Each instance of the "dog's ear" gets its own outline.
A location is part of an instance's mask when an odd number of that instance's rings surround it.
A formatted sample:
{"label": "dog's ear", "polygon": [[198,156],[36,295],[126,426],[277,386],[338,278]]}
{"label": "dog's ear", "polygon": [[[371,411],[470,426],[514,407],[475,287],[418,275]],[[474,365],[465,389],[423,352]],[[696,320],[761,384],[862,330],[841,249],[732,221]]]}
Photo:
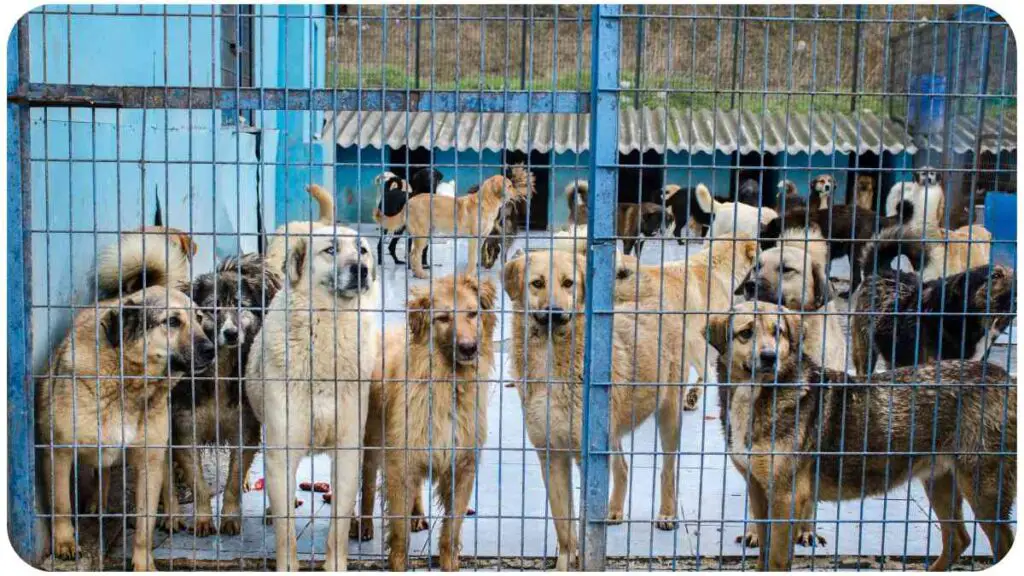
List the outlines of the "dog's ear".
{"label": "dog's ear", "polygon": [[[789,349],[794,353],[801,349],[801,340],[803,332],[801,321],[801,315],[787,310],[786,312],[782,313],[782,319],[785,333],[789,344]],[[806,345],[803,345],[803,348],[806,352]]]}
{"label": "dog's ear", "polygon": [[751,268],[745,276],[740,282],[733,294],[735,296],[745,296],[745,285],[753,279],[753,275],[755,274],[756,268]]}
{"label": "dog's ear", "polygon": [[706,339],[711,346],[720,354],[725,354],[727,350],[729,342],[728,334],[732,316],[731,314],[715,314],[710,316],[706,330]]}
{"label": "dog's ear", "polygon": [[408,302],[408,309],[407,322],[412,341],[417,342],[425,342],[429,336],[429,331],[431,320],[431,302],[430,295],[423,290],[414,291]]}
{"label": "dog's ear", "polygon": [[823,265],[816,260],[811,260],[812,286],[814,292],[813,309],[819,309],[826,305],[832,298],[831,284],[825,274]]}
{"label": "dog's ear", "polygon": [[132,306],[124,306],[118,309],[108,310],[103,316],[100,322],[104,335],[113,348],[119,348],[123,342],[132,341],[143,332],[143,318],[142,309]]}
{"label": "dog's ear", "polygon": [[751,239],[747,239],[745,240],[741,240],[741,251],[745,258],[746,262],[751,263],[755,262],[757,259],[758,245],[756,241]]}
{"label": "dog's ear", "polygon": [[497,290],[493,282],[489,279],[484,279],[479,285],[477,289],[479,302],[482,309],[490,310],[494,310],[497,297]]}
{"label": "dog's ear", "polygon": [[286,267],[287,277],[291,285],[294,286],[298,283],[302,276],[303,270],[306,265],[308,246],[306,239],[302,238],[295,238],[294,243],[290,248],[288,255]]}
{"label": "dog's ear", "polygon": [[513,258],[505,263],[503,275],[503,288],[506,293],[513,302],[519,302],[522,295],[523,287],[523,278],[526,255],[519,251]]}
{"label": "dog's ear", "polygon": [[182,251],[191,262],[198,250],[198,247],[189,234],[182,232],[178,232],[174,238],[179,245]]}

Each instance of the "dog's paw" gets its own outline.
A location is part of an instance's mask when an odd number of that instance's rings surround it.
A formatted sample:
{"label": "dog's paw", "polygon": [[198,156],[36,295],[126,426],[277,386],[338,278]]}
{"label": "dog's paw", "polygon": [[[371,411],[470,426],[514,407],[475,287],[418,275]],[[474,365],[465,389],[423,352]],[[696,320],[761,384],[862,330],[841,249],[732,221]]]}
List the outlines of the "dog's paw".
{"label": "dog's paw", "polygon": [[624,520],[624,514],[623,510],[613,510],[615,509],[609,511],[606,522],[609,524],[614,525],[621,524]]}
{"label": "dog's paw", "polygon": [[759,538],[757,532],[754,530],[750,530],[744,534],[735,538],[736,543],[741,544],[748,548],[759,548]]}
{"label": "dog's paw", "polygon": [[826,539],[822,536],[809,529],[803,529],[797,533],[794,539],[795,543],[799,545],[809,547],[816,546],[821,547],[827,544]]}
{"label": "dog's paw", "polygon": [[222,535],[236,535],[241,533],[241,518],[237,516],[230,516],[228,517],[222,517],[219,527],[219,533]]}
{"label": "dog's paw", "polygon": [[373,540],[374,536],[374,528],[372,519],[368,518],[356,518],[350,524],[349,535],[349,539],[363,542]]}
{"label": "dog's paw", "polygon": [[422,516],[415,516],[410,519],[410,532],[420,532],[429,529],[429,524],[426,518]]}
{"label": "dog's paw", "polygon": [[659,514],[654,525],[660,530],[667,531],[672,531],[676,529],[678,525],[677,519],[673,515]]}
{"label": "dog's paw", "polygon": [[197,517],[192,531],[195,536],[200,538],[210,536],[216,533],[216,531],[212,517],[204,516],[206,517]]}
{"label": "dog's paw", "polygon": [[160,519],[158,523],[159,528],[169,533],[182,532],[188,531],[188,527],[183,516],[173,516],[175,517],[165,516]]}
{"label": "dog's paw", "polygon": [[61,560],[75,560],[77,557],[77,552],[74,540],[75,539],[56,541],[53,549],[55,558]]}
{"label": "dog's paw", "polygon": [[684,398],[683,411],[694,411],[698,408],[702,394],[702,386],[693,386],[688,389]]}

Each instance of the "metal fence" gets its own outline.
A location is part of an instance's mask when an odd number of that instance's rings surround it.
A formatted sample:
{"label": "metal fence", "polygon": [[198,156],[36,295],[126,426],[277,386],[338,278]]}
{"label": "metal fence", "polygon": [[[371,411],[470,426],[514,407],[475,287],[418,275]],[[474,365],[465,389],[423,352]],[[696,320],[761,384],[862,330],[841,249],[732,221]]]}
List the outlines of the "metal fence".
{"label": "metal fence", "polygon": [[342,568],[671,570],[985,568],[1008,551],[1016,526],[1016,47],[1008,24],[978,7],[806,6],[249,6],[43,6],[22,17],[8,42],[8,526],[13,547],[30,564],[56,570]]}

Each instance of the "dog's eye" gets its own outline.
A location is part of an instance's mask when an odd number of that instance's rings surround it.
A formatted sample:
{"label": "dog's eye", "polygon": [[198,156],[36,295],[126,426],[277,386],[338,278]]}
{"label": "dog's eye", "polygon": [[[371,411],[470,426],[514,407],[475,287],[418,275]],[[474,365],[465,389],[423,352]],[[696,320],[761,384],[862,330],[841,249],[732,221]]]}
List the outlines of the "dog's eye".
{"label": "dog's eye", "polygon": [[361,245],[360,248],[360,255],[366,255],[370,252],[369,251],[366,247]]}
{"label": "dog's eye", "polygon": [[628,278],[631,276],[632,270],[628,268],[622,268],[617,271],[616,278],[619,280],[623,280]]}
{"label": "dog's eye", "polygon": [[182,323],[179,317],[175,316],[169,316],[166,320],[166,325],[170,328],[175,329],[180,327]]}
{"label": "dog's eye", "polygon": [[436,316],[435,315],[434,321],[440,323],[446,323],[450,322],[451,318],[449,314],[440,314]]}
{"label": "dog's eye", "polygon": [[574,281],[571,279],[565,278],[562,282],[562,286],[567,289],[572,287],[574,285]]}
{"label": "dog's eye", "polygon": [[749,340],[753,335],[753,331],[750,327],[746,329],[741,331],[736,334],[737,338],[744,341]]}
{"label": "dog's eye", "polygon": [[329,246],[326,248],[324,248],[324,254],[334,254],[334,246]]}
{"label": "dog's eye", "polygon": [[477,318],[478,314],[478,312],[474,311],[467,313],[467,317],[471,320],[473,320]]}
{"label": "dog's eye", "polygon": [[545,287],[545,283],[543,279],[539,278],[537,279],[536,279],[531,282],[531,286],[537,289],[542,289]]}
{"label": "dog's eye", "polygon": [[783,270],[783,274],[788,274],[795,273],[798,271],[794,268],[788,267],[784,267]]}

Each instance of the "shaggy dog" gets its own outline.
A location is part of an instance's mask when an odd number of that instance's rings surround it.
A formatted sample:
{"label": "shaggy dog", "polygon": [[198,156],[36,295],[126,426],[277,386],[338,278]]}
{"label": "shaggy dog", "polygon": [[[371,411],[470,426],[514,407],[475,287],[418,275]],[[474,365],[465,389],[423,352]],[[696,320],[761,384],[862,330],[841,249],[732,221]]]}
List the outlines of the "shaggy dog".
{"label": "shaggy dog", "polygon": [[967,358],[980,361],[995,338],[1012,322],[1015,312],[1014,271],[1002,266],[981,266],[952,276],[923,281],[914,273],[885,270],[865,279],[853,298],[856,310],[851,321],[852,353],[854,367],[860,375],[870,374],[874,369],[871,361],[882,358],[893,367],[910,366],[934,360]]}
{"label": "shaggy dog", "polygon": [[966,226],[952,231],[929,225],[923,230],[917,225],[884,229],[861,253],[860,270],[883,270],[892,269],[893,260],[902,255],[906,256],[915,270],[919,270],[923,280],[930,280],[966,271],[971,267],[988,265],[990,258],[992,234],[981,225]]}
{"label": "shaggy dog", "polygon": [[[426,193],[434,193],[455,197],[453,186],[443,186],[443,174],[435,169],[424,168],[417,171],[406,181],[391,172],[385,172],[375,178],[375,182],[378,186],[382,186],[374,216],[375,221],[380,223],[381,219],[378,214],[385,216],[393,216],[401,212],[409,198],[416,195]],[[386,236],[392,236],[388,249],[395,264],[406,264],[398,258],[396,250],[399,239],[405,229],[404,225],[394,230],[381,229],[381,235],[378,241],[377,252],[378,264],[383,264],[383,244]],[[412,239],[407,239],[407,253]],[[424,251],[424,260],[428,256]]]}
{"label": "shaggy dog", "polygon": [[109,245],[98,254],[96,268],[98,287],[97,299],[116,298],[133,293],[150,286],[163,286],[183,290],[191,283],[191,262],[198,249],[189,235],[179,229],[157,226],[145,226],[137,230],[124,232],[120,235],[119,242]]}
{"label": "shaggy dog", "polygon": [[132,558],[135,571],[155,570],[151,539],[156,522],[168,440],[169,420],[168,399],[171,391],[187,373],[204,370],[214,359],[214,346],[201,329],[202,317],[185,293],[159,286],[152,286],[119,299],[102,301],[76,315],[70,334],[52,354],[52,374],[36,388],[37,442],[55,447],[38,455],[46,485],[43,492],[51,500],[53,553],[58,559],[74,559],[77,553],[72,504],[72,476],[77,465],[87,465],[99,470],[101,478],[95,507],[102,514],[109,491],[110,470],[127,451],[128,463],[135,472],[135,507],[139,517],[136,523]]}
{"label": "shaggy dog", "polygon": [[[783,215],[770,219],[762,228],[760,234],[762,249],[769,249],[775,246],[778,240],[812,241],[817,240],[827,240],[829,262],[849,256],[851,261],[850,292],[857,288],[861,280],[860,261],[856,251],[862,246],[862,242],[870,239],[875,231],[876,217],[874,213],[849,205],[836,205],[826,209],[798,208],[786,211]],[[879,218],[877,224],[881,230],[895,226],[912,217],[915,207],[907,204],[901,217]]]}
{"label": "shaggy dog", "polygon": [[332,455],[333,508],[347,515],[333,514],[328,537],[325,569],[344,570],[347,566],[350,513],[355,503],[361,459],[361,443],[368,404],[371,372],[377,365],[380,347],[380,293],[375,262],[366,240],[349,228],[331,226],[315,228],[307,235],[294,238],[288,251],[286,284],[270,303],[260,333],[256,336],[249,356],[245,379],[245,391],[255,415],[265,427],[266,454],[265,458],[266,490],[273,515],[276,545],[277,570],[298,570],[293,508],[298,463],[311,450]]}
{"label": "shaggy dog", "polygon": [[670,217],[674,223],[672,235],[676,237],[680,246],[685,242],[680,235],[684,226],[688,228],[691,236],[702,237],[706,234],[711,222],[711,214],[701,211],[694,188],[683,188],[677,185],[666,185],[662,193],[662,200]]}
{"label": "shaggy dog", "polygon": [[[585,348],[583,302],[585,291],[583,269],[577,265],[572,254],[558,251],[535,251],[506,262],[503,287],[514,304],[512,362],[528,433],[545,474],[546,485],[558,541],[557,571],[567,571],[576,558],[576,540],[572,526],[572,460],[579,461],[581,445],[583,353]],[[681,326],[662,328],[657,315],[620,312],[615,315],[611,359],[614,385],[610,389],[610,446],[613,451],[612,460],[613,485],[608,522],[622,522],[629,469],[621,452],[621,438],[655,414],[662,447],[661,500],[655,526],[668,531],[676,526],[675,456],[679,445],[679,398],[682,388],[671,385],[681,381]],[[660,337],[660,346],[638,345],[638,342],[653,342]],[[651,384],[668,382],[668,387]]]}
{"label": "shaggy dog", "polygon": [[[231,448],[227,478],[221,509],[220,534],[239,534],[241,526],[239,502],[241,493],[248,485],[245,479],[259,445],[260,437],[259,423],[242,391],[242,378],[251,346],[261,327],[264,309],[280,288],[282,278],[266,268],[263,258],[257,254],[247,254],[240,257],[226,259],[212,272],[200,275],[192,285],[192,298],[203,314],[203,329],[217,344],[217,357],[213,365],[194,376],[192,380],[174,388],[171,398],[171,430],[172,460],[183,475],[184,483],[193,491],[195,504],[195,524],[192,531],[200,538],[215,532],[211,507],[211,490],[202,476],[198,446],[220,444]],[[167,467],[164,500],[166,516],[160,521],[167,530],[185,530],[185,515],[178,516],[178,502],[171,468]]]}
{"label": "shaggy dog", "polygon": [[413,239],[412,251],[409,256],[414,276],[423,279],[429,277],[422,265],[422,253],[428,246],[434,231],[469,238],[467,270],[477,269],[480,239],[492,230],[501,208],[506,201],[529,196],[532,191],[530,174],[521,166],[513,166],[510,172],[512,177],[500,175],[490,177],[481,184],[477,193],[469,194],[456,198],[443,197],[438,195],[418,195],[410,198],[402,211],[393,217],[382,217],[379,221],[386,229],[396,229],[400,223],[405,223],[408,232]]}
{"label": "shaggy dog", "polygon": [[818,367],[814,359],[798,352],[799,318],[794,312],[766,303],[747,303],[731,316],[715,316],[709,323],[708,340],[719,352],[718,381],[735,383],[719,387],[723,431],[733,464],[747,482],[751,508],[761,543],[759,571],[785,572],[791,569],[793,543],[804,518],[812,517],[816,500],[835,502],[882,495],[916,478],[922,483],[942,532],[942,551],[928,569],[945,572],[971,542],[963,523],[962,506],[966,498],[991,545],[996,563],[1005,556],[1015,541],[1011,521],[1016,489],[1016,381],[1001,368],[985,363],[950,361],[877,374],[869,379]]}
{"label": "shaggy dog", "polygon": [[730,240],[720,239],[711,241],[708,247],[684,260],[657,265],[640,265],[637,259],[623,255],[618,256],[615,285],[615,304],[622,309],[663,310],[683,314],[685,342],[683,369],[693,368],[698,374],[697,382],[685,390],[683,408],[688,411],[697,409],[707,377],[706,344],[697,335],[705,333],[706,316],[700,312],[714,311],[725,312],[731,308],[733,292],[752,268],[757,254],[757,243],[751,239]]}
{"label": "shaggy dog", "polygon": [[875,192],[875,179],[866,175],[860,175],[857,179],[856,183],[854,204],[862,209],[867,210],[875,211],[875,202],[874,198]]}
{"label": "shaggy dog", "polygon": [[703,184],[698,184],[695,192],[698,202],[699,210],[705,214],[701,219],[710,219],[711,235],[721,237],[734,237],[738,234],[744,234],[751,237],[756,237],[760,228],[766,223],[777,216],[776,212],[770,208],[764,207],[756,207],[741,203],[721,202],[714,199],[709,189]]}
{"label": "shaggy dog", "polygon": [[475,481],[480,447],[486,443],[487,429],[488,382],[493,362],[493,334],[498,319],[493,310],[498,292],[489,279],[480,283],[471,275],[445,277],[410,293],[408,325],[390,329],[385,334],[383,366],[375,368],[366,429],[362,482],[361,517],[366,518],[361,531],[355,522],[349,535],[368,541],[374,533],[369,519],[373,513],[377,473],[382,461],[385,467],[384,488],[389,527],[389,566],[392,571],[406,571],[410,517],[424,517],[421,487],[431,469],[437,495],[445,510],[439,545],[441,570],[458,571],[462,523]]}
{"label": "shaggy dog", "polygon": [[[509,200],[503,204],[498,217],[488,236],[481,245],[481,264],[487,269],[491,269],[500,255],[503,260],[507,257],[520,229],[519,220],[526,216],[528,205],[527,198],[520,197]],[[528,173],[530,197],[535,193],[535,180],[532,173]],[[479,187],[474,186],[469,193],[474,193]],[[505,175],[512,178],[511,168]]]}
{"label": "shaggy dog", "polygon": [[308,238],[313,229],[321,227],[332,227],[334,223],[335,206],[334,199],[331,193],[319,185],[311,184],[305,188],[312,198],[318,204],[320,217],[315,221],[293,221],[278,227],[268,240],[265,255],[267,268],[282,276],[285,276],[285,262],[287,253],[294,245],[296,239],[304,237]]}
{"label": "shaggy dog", "polygon": [[894,216],[899,212],[901,203],[908,203],[914,205],[914,214],[912,222],[920,226],[930,225],[939,226],[944,225],[945,205],[945,198],[941,174],[933,169],[927,167],[915,173],[915,178],[913,182],[900,182],[892,186],[886,199],[886,216]]}

